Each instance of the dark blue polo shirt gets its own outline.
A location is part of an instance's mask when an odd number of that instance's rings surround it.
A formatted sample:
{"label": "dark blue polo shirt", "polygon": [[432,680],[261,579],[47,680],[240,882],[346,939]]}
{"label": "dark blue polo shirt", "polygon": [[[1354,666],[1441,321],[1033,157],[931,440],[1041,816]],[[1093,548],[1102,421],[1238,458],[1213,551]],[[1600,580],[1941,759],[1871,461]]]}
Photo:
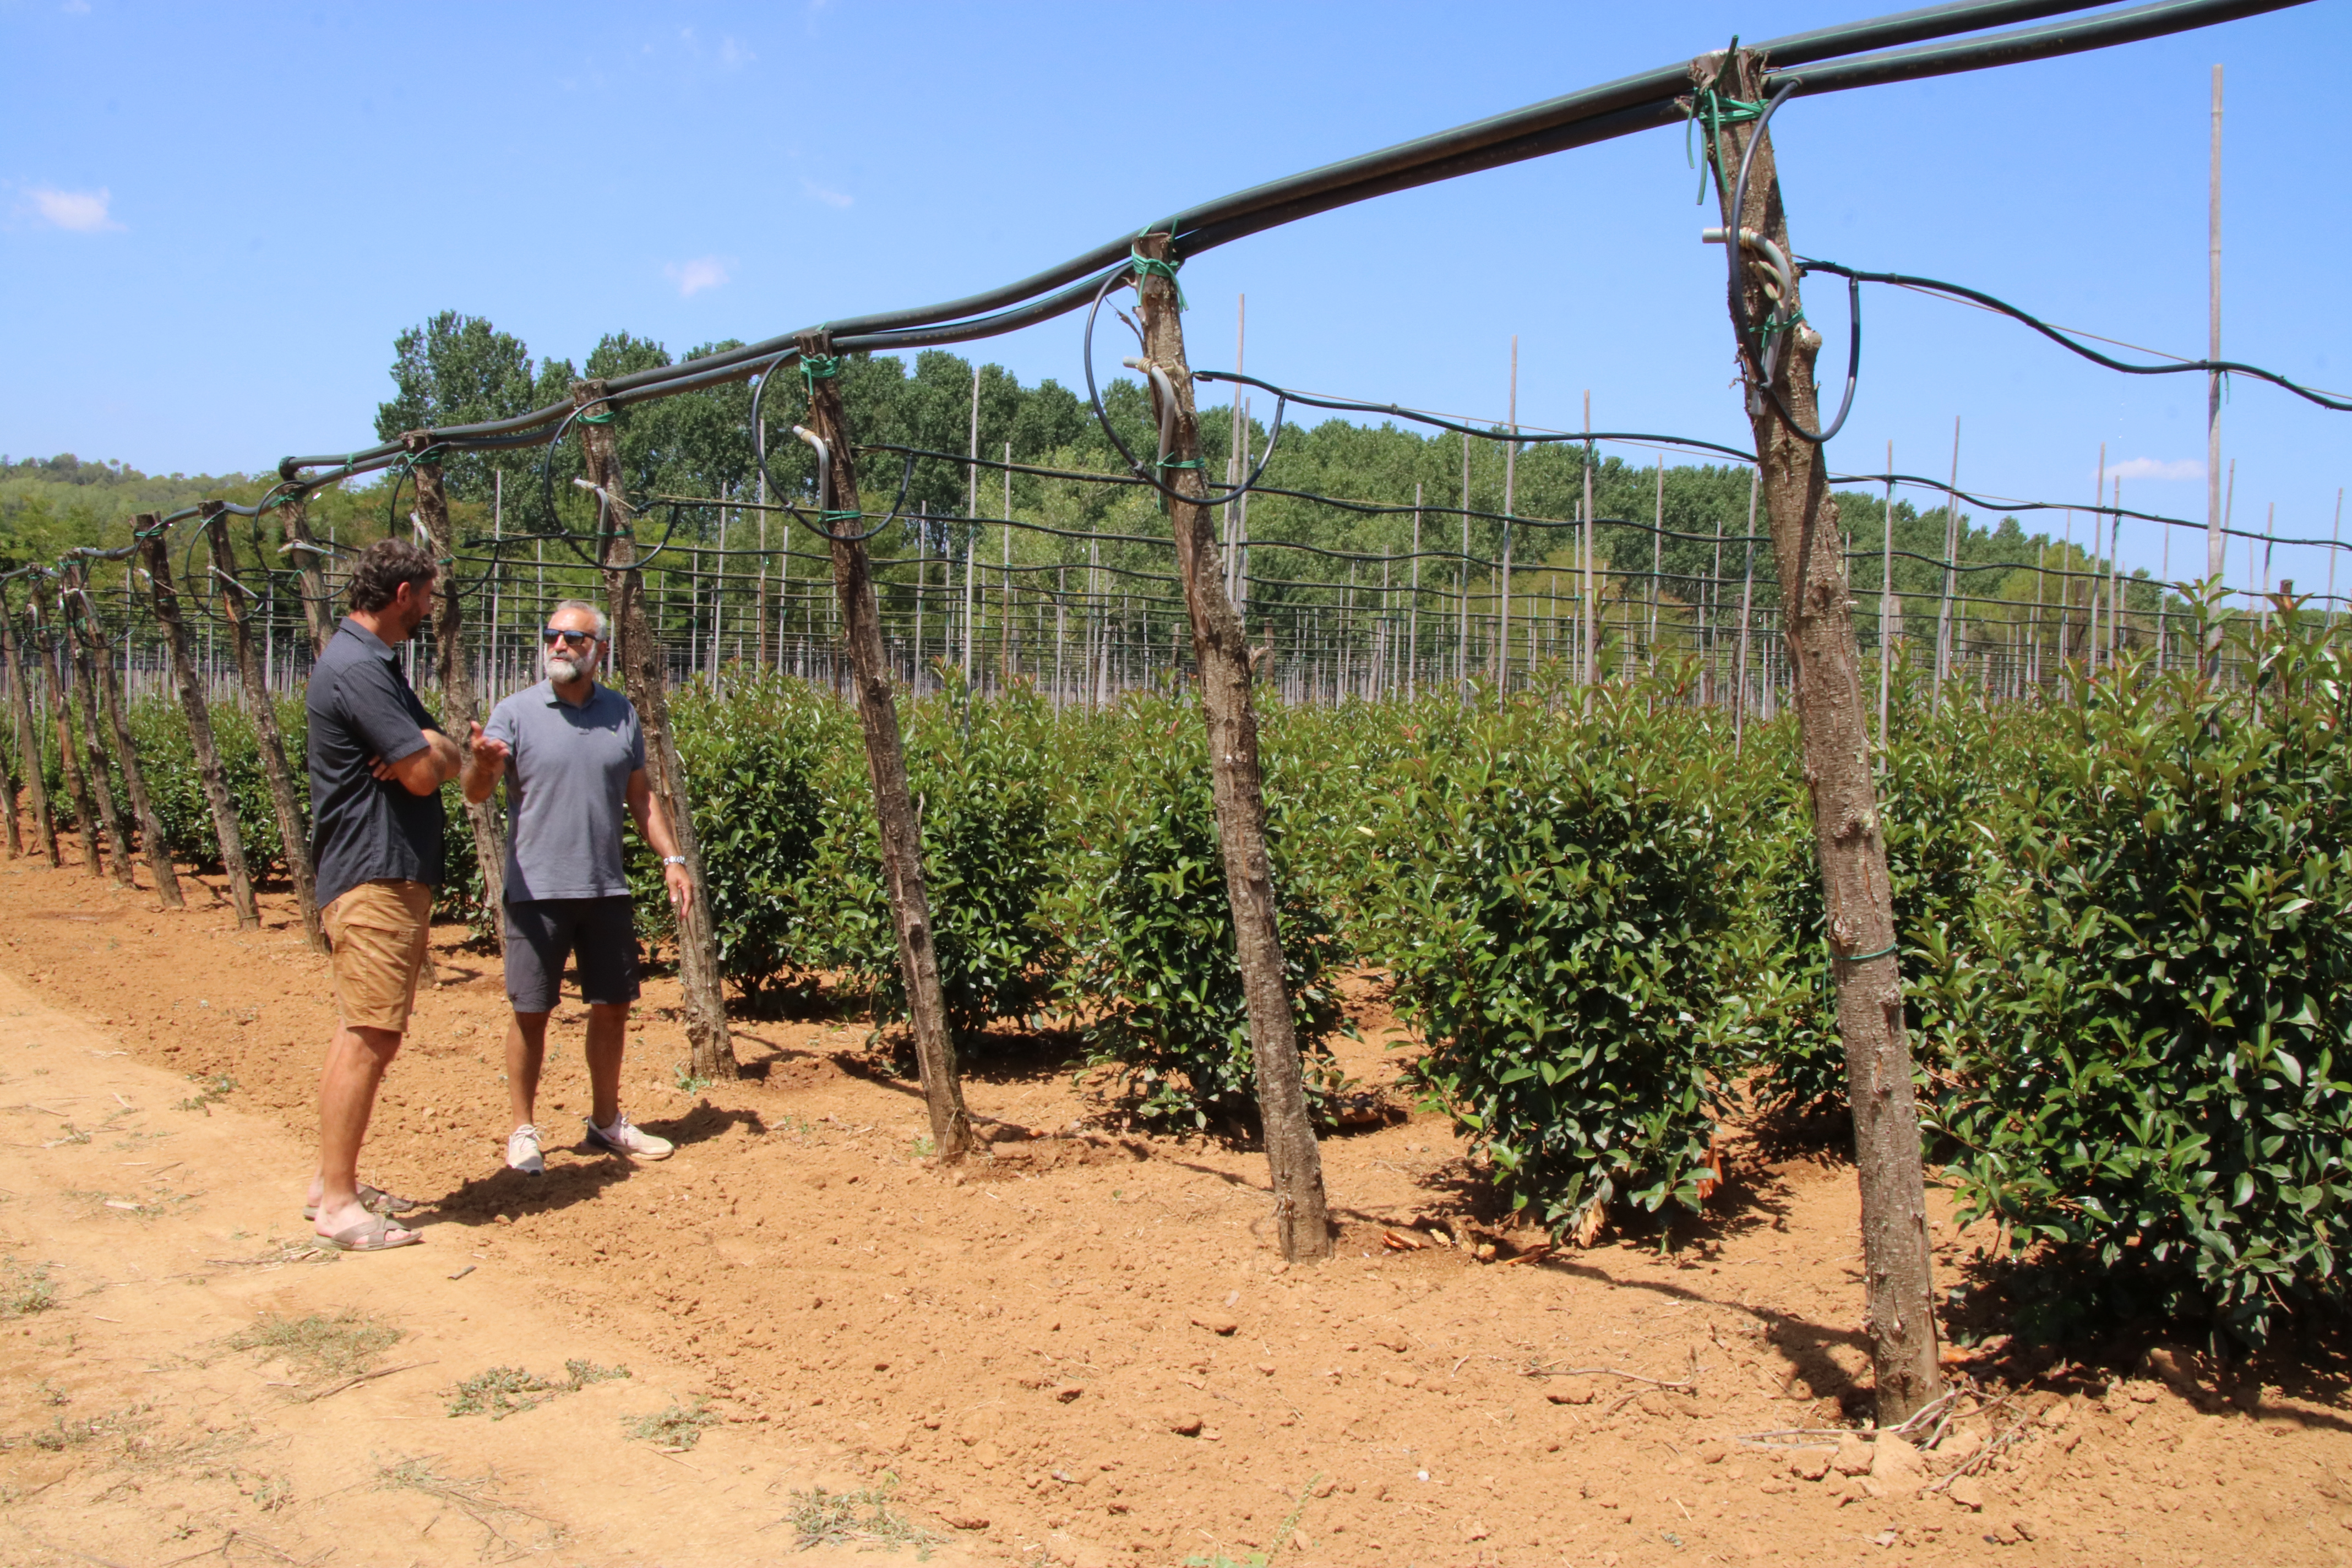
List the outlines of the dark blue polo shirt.
{"label": "dark blue polo shirt", "polygon": [[361,882],[397,879],[436,884],[443,879],[445,813],[439,792],[417,796],[396,780],[378,781],[370,769],[373,759],[395,763],[426,747],[424,730],[439,728],[406,680],[394,649],[349,617],[343,619],[310,675],[306,700],[312,846],[317,898],[321,909]]}

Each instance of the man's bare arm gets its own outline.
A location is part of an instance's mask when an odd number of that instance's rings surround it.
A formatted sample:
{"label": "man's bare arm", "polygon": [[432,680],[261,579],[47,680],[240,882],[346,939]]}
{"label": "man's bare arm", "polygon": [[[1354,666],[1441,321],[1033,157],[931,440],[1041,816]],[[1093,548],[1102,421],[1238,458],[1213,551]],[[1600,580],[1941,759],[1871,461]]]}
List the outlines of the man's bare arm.
{"label": "man's bare arm", "polygon": [[444,784],[458,776],[465,763],[465,752],[455,741],[438,730],[429,729],[421,731],[426,746],[392,763],[375,762],[373,771],[379,779],[394,779],[411,793],[420,796],[432,795]]}

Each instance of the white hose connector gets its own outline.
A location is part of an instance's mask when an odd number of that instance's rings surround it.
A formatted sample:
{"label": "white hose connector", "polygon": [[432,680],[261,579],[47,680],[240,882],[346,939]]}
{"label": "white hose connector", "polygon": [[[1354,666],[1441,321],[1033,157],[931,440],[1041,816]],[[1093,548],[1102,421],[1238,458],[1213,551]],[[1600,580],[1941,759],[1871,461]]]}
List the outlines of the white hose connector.
{"label": "white hose connector", "polygon": [[809,446],[816,452],[819,463],[818,491],[820,510],[824,507],[831,489],[831,472],[832,459],[829,445],[824,438],[803,426],[797,424],[792,426],[793,434]]}
{"label": "white hose connector", "polygon": [[[1758,252],[1773,272],[1779,286],[1775,298],[1776,302],[1786,303],[1797,298],[1794,273],[1787,257],[1772,240],[1753,229],[1743,227],[1739,232],[1743,247]],[[1721,244],[1726,242],[1727,231],[1719,226],[1702,230],[1702,243]]]}

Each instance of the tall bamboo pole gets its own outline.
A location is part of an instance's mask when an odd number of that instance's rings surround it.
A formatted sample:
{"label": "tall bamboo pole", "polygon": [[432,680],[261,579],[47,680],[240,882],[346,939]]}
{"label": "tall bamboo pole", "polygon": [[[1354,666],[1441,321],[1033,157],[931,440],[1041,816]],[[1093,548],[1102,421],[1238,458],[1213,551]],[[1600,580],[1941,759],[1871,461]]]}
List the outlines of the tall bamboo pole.
{"label": "tall bamboo pole", "polygon": [[[2223,102],[2223,67],[2218,62],[2211,68],[2209,173],[2209,360],[2218,361],[2221,354],[2221,164]],[[2221,376],[2218,371],[2209,371],[2207,405],[2207,459],[2208,524],[2207,576],[2219,580],[2224,573],[2224,510],[2221,456]],[[2219,621],[2210,633],[2213,640],[2208,655],[2219,657]]]}

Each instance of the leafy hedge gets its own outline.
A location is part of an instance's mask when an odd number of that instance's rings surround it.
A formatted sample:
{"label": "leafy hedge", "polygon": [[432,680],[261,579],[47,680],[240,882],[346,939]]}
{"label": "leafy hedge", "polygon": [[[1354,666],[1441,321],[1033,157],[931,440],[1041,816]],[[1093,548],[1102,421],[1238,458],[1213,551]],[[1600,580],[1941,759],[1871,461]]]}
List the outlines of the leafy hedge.
{"label": "leafy hedge", "polygon": [[2257,1338],[2284,1302],[2342,1295],[2337,1257],[2352,1188],[2352,1083],[2337,1060],[2352,1020],[2352,772],[2344,737],[2352,714],[2352,675],[2342,652],[2291,616],[2262,645],[2258,701],[2206,689],[2193,674],[2139,671],[2054,714],[2066,739],[2052,782],[2009,795],[1969,851],[1984,865],[1969,934],[1921,988],[1949,1018],[1949,1079],[1938,1097],[1937,1121],[1955,1149],[1948,1172],[1968,1214],[1998,1215],[2021,1245],[2051,1242],[2146,1304],[2211,1315],[2238,1335]]}
{"label": "leafy hedge", "polygon": [[[1966,1205],[2121,1293],[2258,1336],[2283,1302],[2336,1295],[2352,1146],[2352,1084],[2336,1058],[2352,1025],[2352,790],[2346,732],[2352,672],[2318,628],[2289,614],[2259,635],[2255,693],[2130,667],[2049,706],[1901,702],[1882,790],[1913,1037],[1934,1156]],[[1836,1105],[1843,1083],[1794,722],[1752,726],[1739,757],[1671,679],[1607,689],[1588,716],[1580,694],[1266,710],[1269,833],[1298,1028],[1318,1096],[1339,1081],[1328,1043],[1345,1022],[1333,973],[1344,963],[1384,973],[1427,1047],[1420,1081],[1470,1136],[1521,1212],[1567,1230],[1618,1206],[1694,1208],[1712,1174],[1715,1128],[1737,1097],[1800,1108]],[[1050,1008],[1070,1020],[1148,1120],[1194,1128],[1250,1113],[1248,1037],[1196,707],[1173,694],[1061,715],[1029,695],[980,702],[953,689],[903,711],[950,1013],[968,1047]],[[884,1017],[903,1006],[856,720],[828,693],[777,677],[679,692],[675,703],[728,978],[749,993],[796,982],[865,993]],[[183,859],[211,865],[210,823],[174,704],[144,700],[133,721],[166,833]],[[274,873],[276,829],[246,718],[225,703],[215,721],[256,866]],[[468,913],[472,847],[453,805],[445,909]],[[647,935],[667,935],[649,854],[633,862]],[[302,710],[289,698],[280,717],[299,757]]]}
{"label": "leafy hedge", "polygon": [[[1088,1067],[1115,1067],[1145,1121],[1202,1127],[1215,1117],[1247,1121],[1255,1116],[1254,1068],[1244,996],[1208,775],[1205,731],[1193,705],[1163,698],[1132,699],[1114,714],[1094,721],[1085,764],[1066,773],[1061,796],[1067,878],[1045,900],[1045,917],[1068,955],[1056,983],[1063,1005],[1084,1019]],[[1336,921],[1292,873],[1289,828],[1297,808],[1276,773],[1269,781],[1267,844],[1294,1025],[1305,1063],[1310,1107],[1318,1108],[1342,1083],[1327,1042],[1346,1024],[1341,1002],[1328,976],[1336,944]]]}
{"label": "leafy hedge", "polygon": [[1395,977],[1400,1010],[1430,1041],[1418,1073],[1487,1159],[1514,1205],[1555,1227],[1589,1230],[1612,1202],[1695,1209],[1716,1170],[1709,1152],[1723,1104],[1716,947],[1730,914],[1723,893],[1729,848],[1710,801],[1720,780],[1697,725],[1646,712],[1642,697],[1609,692],[1588,720],[1551,715],[1532,705],[1467,720],[1404,766],[1375,831],[1389,873],[1377,917],[1380,952]]}

